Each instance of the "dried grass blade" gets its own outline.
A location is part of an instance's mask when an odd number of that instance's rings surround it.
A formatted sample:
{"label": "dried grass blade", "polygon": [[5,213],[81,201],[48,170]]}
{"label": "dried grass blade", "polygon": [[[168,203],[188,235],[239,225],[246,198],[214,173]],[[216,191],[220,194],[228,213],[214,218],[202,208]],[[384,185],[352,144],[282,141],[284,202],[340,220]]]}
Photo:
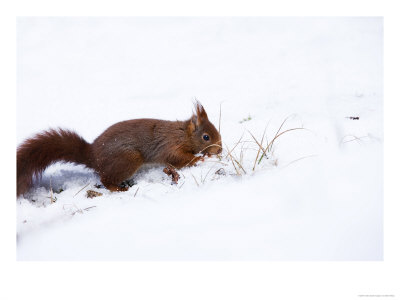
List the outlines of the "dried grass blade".
{"label": "dried grass blade", "polygon": [[276,135],[267,146],[265,152],[264,150],[263,154],[260,159],[258,163],[258,165],[261,161],[263,157],[266,153],[266,150],[270,149],[269,150],[270,152],[271,148],[271,147],[273,143],[277,138],[286,133],[291,131],[298,130],[305,130],[305,128],[300,127],[298,128],[292,128],[284,131]]}
{"label": "dried grass blade", "polygon": [[231,152],[226,144],[225,147],[226,147],[228,152],[227,156],[229,156],[231,160],[232,164],[234,167],[237,174],[238,175],[240,175],[240,173],[237,168],[234,162],[234,158],[232,157]]}

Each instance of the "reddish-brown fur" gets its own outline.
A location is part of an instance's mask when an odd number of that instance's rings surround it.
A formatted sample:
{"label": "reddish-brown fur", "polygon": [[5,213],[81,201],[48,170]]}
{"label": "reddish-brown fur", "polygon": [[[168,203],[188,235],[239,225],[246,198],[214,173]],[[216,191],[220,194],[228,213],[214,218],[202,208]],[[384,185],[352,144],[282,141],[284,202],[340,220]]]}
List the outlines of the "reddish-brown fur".
{"label": "reddish-brown fur", "polygon": [[[105,130],[91,145],[74,132],[62,129],[51,129],[38,134],[22,143],[17,150],[17,196],[26,192],[32,184],[32,176],[39,176],[48,166],[58,161],[68,162],[85,165],[98,173],[104,186],[112,191],[122,191],[128,189],[120,186],[123,181],[130,178],[143,163],[159,163],[178,168],[193,165],[202,158],[194,155],[198,153],[211,155],[220,153],[222,149],[221,138],[219,133],[208,119],[207,115],[201,104],[196,103],[196,113],[187,121],[169,121],[153,119],[138,119],[120,122],[113,125]],[[204,134],[209,135],[209,141],[203,139]]]}

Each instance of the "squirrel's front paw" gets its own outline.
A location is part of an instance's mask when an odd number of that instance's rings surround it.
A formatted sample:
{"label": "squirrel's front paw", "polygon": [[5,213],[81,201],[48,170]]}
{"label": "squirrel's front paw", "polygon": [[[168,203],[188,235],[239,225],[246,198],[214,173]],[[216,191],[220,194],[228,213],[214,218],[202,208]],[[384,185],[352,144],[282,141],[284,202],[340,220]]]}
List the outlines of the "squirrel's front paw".
{"label": "squirrel's front paw", "polygon": [[205,161],[204,156],[200,156],[202,157],[198,157],[198,158],[195,162],[196,166],[199,161],[201,162],[204,162]]}
{"label": "squirrel's front paw", "polygon": [[177,171],[173,168],[174,167],[168,166],[163,169],[164,174],[171,175],[172,179],[172,183],[177,184],[179,179],[180,179],[180,176]]}
{"label": "squirrel's front paw", "polygon": [[204,156],[195,156],[189,163],[187,166],[196,166],[196,165],[199,161],[204,162]]}

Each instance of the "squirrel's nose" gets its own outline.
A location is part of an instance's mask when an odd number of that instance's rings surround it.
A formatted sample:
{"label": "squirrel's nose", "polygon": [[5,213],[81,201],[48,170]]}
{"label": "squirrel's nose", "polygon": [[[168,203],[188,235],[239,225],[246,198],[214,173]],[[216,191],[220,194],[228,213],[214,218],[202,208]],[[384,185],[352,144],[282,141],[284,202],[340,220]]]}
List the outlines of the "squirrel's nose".
{"label": "squirrel's nose", "polygon": [[222,152],[222,148],[220,148],[217,150],[217,154],[220,154]]}

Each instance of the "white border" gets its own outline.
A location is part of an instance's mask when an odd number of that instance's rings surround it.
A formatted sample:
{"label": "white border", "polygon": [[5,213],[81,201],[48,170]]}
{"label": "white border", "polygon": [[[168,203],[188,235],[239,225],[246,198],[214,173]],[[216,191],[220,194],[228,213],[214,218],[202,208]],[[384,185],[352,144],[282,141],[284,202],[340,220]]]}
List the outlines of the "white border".
{"label": "white border", "polygon": [[[377,1],[275,1],[271,3],[264,1],[246,1],[242,3],[231,1],[144,1],[140,3],[131,1],[26,1],[6,5],[2,4],[0,21],[1,39],[1,67],[0,88],[1,96],[2,160],[1,181],[2,185],[1,234],[1,279],[0,299],[7,299],[363,299],[358,294],[394,294],[396,299],[400,299],[400,291],[395,276],[399,269],[399,205],[400,199],[398,191],[399,150],[399,72],[400,68],[398,56],[400,52],[398,40],[400,26],[395,6]],[[317,16],[384,16],[385,44],[385,104],[385,249],[384,262],[194,262],[178,263],[163,262],[83,263],[40,263],[16,262],[15,255],[15,97],[16,86],[15,61],[16,56],[15,37],[15,16],[38,16],[61,16],[68,15],[80,16],[177,15],[204,16],[248,15]]]}

